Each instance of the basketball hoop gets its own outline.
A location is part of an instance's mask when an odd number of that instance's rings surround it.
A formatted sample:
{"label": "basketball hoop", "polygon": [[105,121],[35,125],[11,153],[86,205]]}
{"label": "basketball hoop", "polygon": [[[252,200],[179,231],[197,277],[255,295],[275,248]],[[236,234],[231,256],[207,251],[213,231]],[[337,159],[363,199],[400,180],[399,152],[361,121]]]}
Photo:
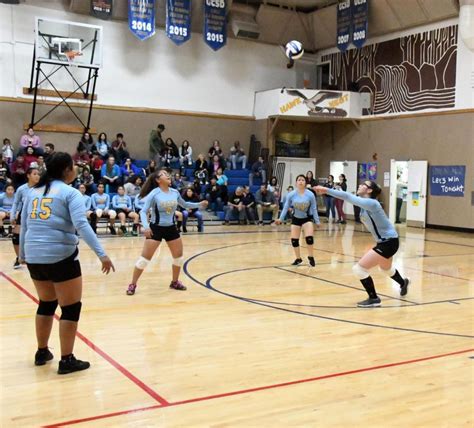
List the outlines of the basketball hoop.
{"label": "basketball hoop", "polygon": [[69,50],[71,51],[64,52],[64,54],[66,57],[68,61],[70,66],[74,66],[76,65],[74,62],[76,57],[79,56],[83,55],[81,51],[73,50]]}

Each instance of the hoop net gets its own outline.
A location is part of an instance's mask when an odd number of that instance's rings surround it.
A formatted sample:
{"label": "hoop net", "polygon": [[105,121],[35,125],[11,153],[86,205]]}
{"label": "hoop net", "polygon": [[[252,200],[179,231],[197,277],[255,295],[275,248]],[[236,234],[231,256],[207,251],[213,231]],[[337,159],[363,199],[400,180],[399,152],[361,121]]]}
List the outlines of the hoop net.
{"label": "hoop net", "polygon": [[80,56],[84,54],[80,51],[70,50],[72,51],[69,51],[65,52],[65,54],[70,66],[76,66],[75,62],[75,58],[78,56]]}

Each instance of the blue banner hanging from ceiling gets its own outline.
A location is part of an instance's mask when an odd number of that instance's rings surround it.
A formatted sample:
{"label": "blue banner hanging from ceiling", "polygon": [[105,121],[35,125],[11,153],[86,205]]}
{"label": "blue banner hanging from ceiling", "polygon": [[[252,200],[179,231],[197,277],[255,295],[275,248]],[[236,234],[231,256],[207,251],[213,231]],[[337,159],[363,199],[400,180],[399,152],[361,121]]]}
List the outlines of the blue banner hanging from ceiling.
{"label": "blue banner hanging from ceiling", "polygon": [[205,43],[215,51],[225,46],[227,38],[226,17],[226,12],[227,0],[204,0],[204,29],[203,34]]}
{"label": "blue banner hanging from ceiling", "polygon": [[343,0],[338,3],[337,8],[337,46],[341,52],[346,51],[351,41],[351,0]]}
{"label": "blue banner hanging from ceiling", "polygon": [[364,45],[367,39],[368,33],[368,0],[353,0],[352,11],[352,42],[356,48],[360,48]]}
{"label": "blue banner hanging from ceiling", "polygon": [[166,34],[173,42],[179,45],[189,40],[191,36],[191,0],[167,0],[166,9]]}
{"label": "blue banner hanging from ceiling", "polygon": [[129,29],[135,36],[141,40],[145,40],[147,39],[155,34],[155,0],[128,0],[128,4],[129,8],[128,13],[128,17]]}

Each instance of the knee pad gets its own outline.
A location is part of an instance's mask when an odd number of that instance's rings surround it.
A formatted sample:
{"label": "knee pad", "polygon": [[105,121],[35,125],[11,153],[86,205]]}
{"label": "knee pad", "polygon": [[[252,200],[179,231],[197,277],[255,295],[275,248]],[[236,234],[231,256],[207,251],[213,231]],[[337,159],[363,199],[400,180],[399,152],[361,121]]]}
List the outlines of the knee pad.
{"label": "knee pad", "polygon": [[16,233],[15,232],[12,236],[12,241],[13,245],[19,245],[20,243],[20,235]]}
{"label": "knee pad", "polygon": [[292,238],[291,241],[292,246],[295,248],[299,247],[299,239],[296,239]]}
{"label": "knee pad", "polygon": [[175,266],[181,267],[183,263],[183,257],[181,256],[182,257],[174,258],[173,259],[172,264]]}
{"label": "knee pad", "polygon": [[37,311],[37,315],[49,316],[53,316],[58,305],[58,300],[50,301],[44,301],[40,300],[38,306]]}
{"label": "knee pad", "polygon": [[393,266],[386,270],[379,267],[380,272],[389,277],[392,277],[396,272],[396,268]]}
{"label": "knee pad", "polygon": [[78,322],[79,321],[82,304],[80,301],[73,304],[61,307],[62,310],[62,314],[60,320],[65,320],[69,321]]}
{"label": "knee pad", "polygon": [[137,261],[135,265],[135,267],[141,270],[144,270],[147,266],[149,263],[151,261],[141,256]]}
{"label": "knee pad", "polygon": [[97,209],[95,213],[96,218],[99,217],[97,218],[101,218],[103,214],[103,210],[101,209]]}
{"label": "knee pad", "polygon": [[309,236],[305,237],[306,244],[310,246],[312,246],[314,244],[314,240],[313,236]]}
{"label": "knee pad", "polygon": [[110,210],[108,211],[109,219],[111,219],[112,220],[116,218],[117,214],[114,210]]}
{"label": "knee pad", "polygon": [[357,262],[352,268],[353,273],[355,274],[357,278],[361,279],[361,280],[366,278],[370,276],[369,272],[366,269],[362,268]]}

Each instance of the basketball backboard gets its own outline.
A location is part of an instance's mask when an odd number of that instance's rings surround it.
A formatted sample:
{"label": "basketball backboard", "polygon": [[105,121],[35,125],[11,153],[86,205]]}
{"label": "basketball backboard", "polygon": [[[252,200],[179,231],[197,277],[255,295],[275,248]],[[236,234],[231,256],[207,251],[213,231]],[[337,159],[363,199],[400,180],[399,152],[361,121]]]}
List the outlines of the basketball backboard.
{"label": "basketball backboard", "polygon": [[73,64],[77,66],[89,68],[101,68],[102,64],[102,51],[103,31],[101,26],[92,25],[69,21],[55,20],[47,18],[37,17],[36,22],[35,34],[36,60],[46,63],[69,65]]}

